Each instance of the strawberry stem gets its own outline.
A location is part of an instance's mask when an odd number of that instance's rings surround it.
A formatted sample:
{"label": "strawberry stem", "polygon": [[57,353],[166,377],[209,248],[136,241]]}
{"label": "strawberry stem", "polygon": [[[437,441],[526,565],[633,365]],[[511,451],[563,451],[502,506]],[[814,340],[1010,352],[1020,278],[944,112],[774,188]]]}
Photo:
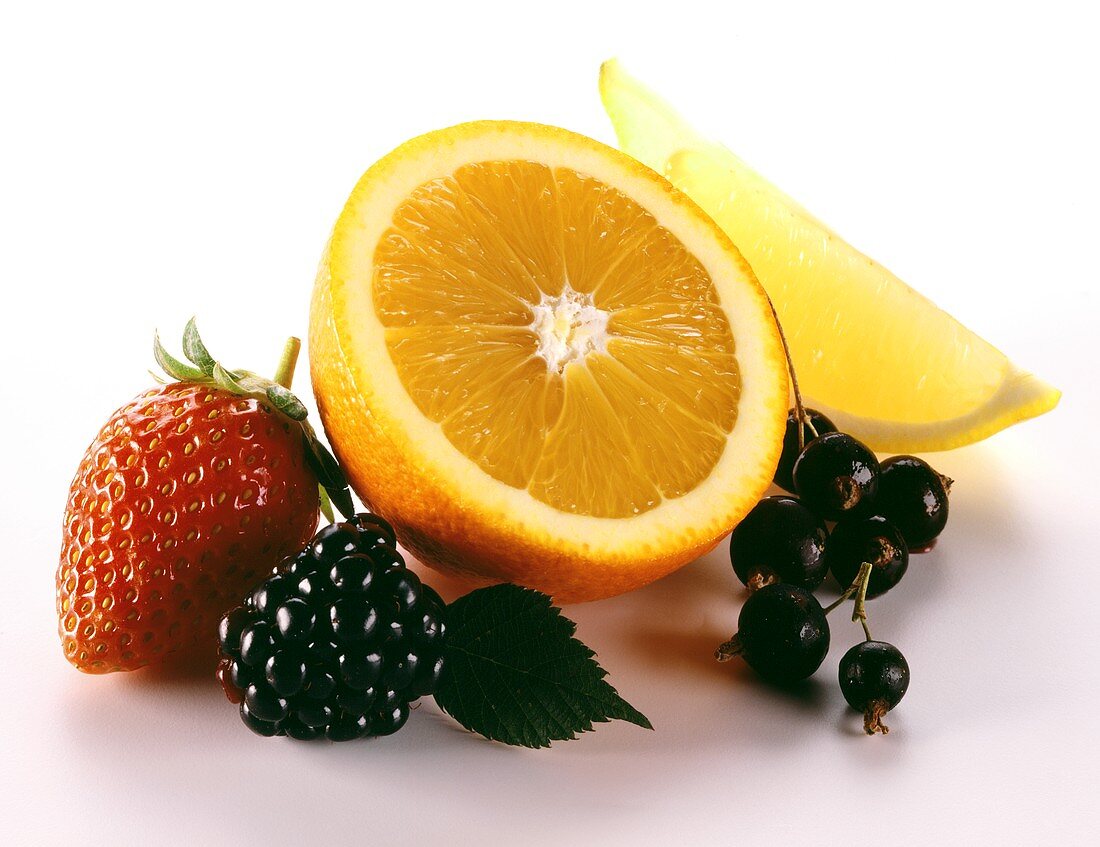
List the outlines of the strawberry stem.
{"label": "strawberry stem", "polygon": [[301,347],[301,340],[295,337],[291,337],[286,342],[275,374],[274,381],[285,388],[290,389],[292,384],[294,373]]}

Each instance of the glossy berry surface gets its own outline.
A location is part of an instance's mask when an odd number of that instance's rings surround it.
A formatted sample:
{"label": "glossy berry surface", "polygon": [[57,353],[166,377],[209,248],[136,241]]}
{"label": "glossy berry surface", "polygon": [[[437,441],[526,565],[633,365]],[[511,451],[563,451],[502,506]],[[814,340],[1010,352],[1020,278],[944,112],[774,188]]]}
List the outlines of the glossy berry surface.
{"label": "glossy berry surface", "polygon": [[350,522],[360,531],[361,538],[365,538],[383,546],[392,546],[396,544],[396,534],[391,524],[379,516],[372,513],[360,513],[352,518]]}
{"label": "glossy berry surface", "polygon": [[81,671],[96,673],[136,669],[205,640],[211,645],[218,618],[284,557],[302,546],[316,528],[319,504],[316,478],[306,465],[301,429],[254,399],[194,383],[175,383],[146,392],[115,412],[87,448],[71,485],[63,527],[63,545],[56,580],[59,630],[65,657]]}
{"label": "glossy berry surface", "polygon": [[903,455],[884,460],[881,464],[876,511],[891,521],[901,532],[911,551],[927,548],[936,539],[945,527],[949,514],[948,489],[950,482],[918,457]]}
{"label": "glossy berry surface", "polygon": [[297,554],[288,558],[279,572],[254,588],[243,604],[223,617],[218,631],[222,657],[217,675],[231,702],[239,704],[242,721],[261,736],[284,735],[303,740],[323,736],[335,741],[391,734],[401,728],[408,716],[410,702],[433,693],[442,673],[445,603],[407,567],[372,515],[359,515],[355,521],[326,526]]}
{"label": "glossy berry surface", "polygon": [[824,523],[796,498],[785,496],[773,496],[762,499],[732,532],[730,539],[730,555],[733,568],[740,581],[754,590],[771,583],[781,582],[812,590],[821,584],[827,573],[825,552],[827,533]]}
{"label": "glossy berry surface", "polygon": [[830,639],[829,626],[821,605],[811,593],[799,587],[780,583],[766,586],[750,595],[742,607],[738,621],[737,641],[740,655],[763,678],[779,683],[788,683],[807,678],[817,670],[828,652]]}
{"label": "glossy berry surface", "polygon": [[[800,453],[798,434],[798,422],[795,408],[788,412],[783,440],[782,451],[774,476],[774,482],[782,488],[790,492],[795,492],[793,477],[793,467]],[[817,437],[829,432],[835,432],[837,428],[829,418],[815,410],[807,408],[803,410],[809,420],[809,426],[802,424],[803,433],[802,448]]]}
{"label": "glossy berry surface", "polygon": [[839,680],[842,693],[851,707],[865,714],[865,730],[870,734],[877,732],[885,733],[889,730],[881,721],[886,712],[896,707],[906,693],[910,679],[910,671],[907,661],[899,650],[889,643],[877,641],[865,641],[853,647],[842,657],[839,667]]}
{"label": "glossy berry surface", "polygon": [[882,594],[894,587],[903,577],[908,567],[909,557],[907,545],[899,530],[884,518],[876,516],[868,519],[849,519],[837,523],[830,535],[826,557],[830,571],[841,588],[848,588],[857,577],[863,562],[869,562],[872,566],[866,597],[874,597]]}
{"label": "glossy berry surface", "polygon": [[879,464],[873,452],[858,440],[844,433],[834,432],[821,436],[808,444],[794,465],[793,478],[798,495],[805,505],[821,517],[830,520],[839,520],[845,517],[864,517],[874,514],[879,477]]}

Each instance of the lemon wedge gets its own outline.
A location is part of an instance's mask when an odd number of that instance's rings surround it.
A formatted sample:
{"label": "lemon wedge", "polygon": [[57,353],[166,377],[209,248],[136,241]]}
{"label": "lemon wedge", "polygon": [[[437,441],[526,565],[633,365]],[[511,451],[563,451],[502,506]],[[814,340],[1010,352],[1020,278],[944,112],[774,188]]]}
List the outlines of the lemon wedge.
{"label": "lemon wedge", "polygon": [[855,249],[724,147],[699,136],[675,111],[612,60],[601,68],[600,92],[622,149],[660,173],[707,211],[741,250],[774,303],[790,346],[799,384],[807,400],[842,428],[880,452],[918,452],[944,450],[979,441],[1010,425],[1053,409],[1061,392],[1013,364],[1005,355],[895,276],[889,270]]}

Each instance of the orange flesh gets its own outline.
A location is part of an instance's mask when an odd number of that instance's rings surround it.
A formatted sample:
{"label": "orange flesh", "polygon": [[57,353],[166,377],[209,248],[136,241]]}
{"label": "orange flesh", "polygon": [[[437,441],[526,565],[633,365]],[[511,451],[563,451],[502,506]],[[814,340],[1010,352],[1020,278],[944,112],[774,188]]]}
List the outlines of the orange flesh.
{"label": "orange flesh", "polygon": [[740,380],[731,331],[709,274],[685,246],[639,205],[614,188],[570,169],[523,161],[487,161],[464,166],[450,176],[424,183],[395,210],[392,227],[381,237],[374,255],[373,303],[398,375],[420,412],[440,426],[451,444],[489,475],[561,511],[607,518],[629,517],[689,492],[709,476],[722,454],[736,419]]}

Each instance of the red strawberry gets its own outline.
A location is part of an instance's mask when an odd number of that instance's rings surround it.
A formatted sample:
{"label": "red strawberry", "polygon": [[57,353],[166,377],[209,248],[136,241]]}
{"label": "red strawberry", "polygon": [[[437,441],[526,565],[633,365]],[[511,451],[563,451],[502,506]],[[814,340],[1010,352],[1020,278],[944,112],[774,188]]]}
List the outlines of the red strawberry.
{"label": "red strawberry", "polygon": [[[62,553],[56,579],[59,628],[65,656],[81,671],[100,673],[138,668],[182,649],[208,649],[214,656],[218,618],[283,558],[306,544],[318,522],[318,472],[332,484],[333,463],[304,421],[305,410],[286,388],[246,372],[229,372],[217,365],[203,347],[191,322],[183,346],[195,369],[170,357],[157,342],[154,349],[162,368],[182,381],[148,391],[114,413],[86,451],[72,483],[64,521]],[[297,352],[296,340],[284,360],[291,371]]]}

